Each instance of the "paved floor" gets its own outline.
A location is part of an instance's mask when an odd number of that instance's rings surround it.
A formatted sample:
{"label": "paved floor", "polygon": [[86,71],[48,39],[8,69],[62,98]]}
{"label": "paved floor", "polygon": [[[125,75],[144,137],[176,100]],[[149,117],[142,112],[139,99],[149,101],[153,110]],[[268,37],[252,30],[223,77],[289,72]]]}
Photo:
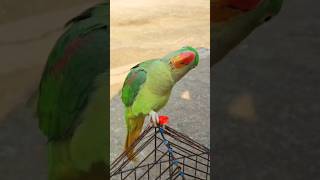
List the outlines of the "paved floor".
{"label": "paved floor", "polygon": [[111,72],[111,87],[110,94],[112,98],[121,87],[126,74],[122,70],[118,70],[123,68],[128,69],[127,65],[156,57],[160,57],[169,52],[179,49],[183,46],[187,45],[191,45],[195,47],[204,47],[208,48],[210,45],[210,1],[206,0],[184,0],[182,4],[180,0],[170,0],[163,4],[163,0],[135,0],[135,3],[131,3],[132,0],[117,0],[110,3],[110,56],[111,60],[110,64]]}

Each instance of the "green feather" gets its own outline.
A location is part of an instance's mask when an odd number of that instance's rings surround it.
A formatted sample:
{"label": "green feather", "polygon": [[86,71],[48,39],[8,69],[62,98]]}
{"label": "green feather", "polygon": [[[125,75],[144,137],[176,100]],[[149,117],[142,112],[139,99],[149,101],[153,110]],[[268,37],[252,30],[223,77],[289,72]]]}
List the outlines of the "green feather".
{"label": "green feather", "polygon": [[127,107],[132,105],[140,89],[141,85],[145,82],[146,78],[146,71],[142,68],[138,66],[133,68],[132,68],[127,77],[124,83],[124,85],[122,89],[122,97],[121,95],[122,101]]}

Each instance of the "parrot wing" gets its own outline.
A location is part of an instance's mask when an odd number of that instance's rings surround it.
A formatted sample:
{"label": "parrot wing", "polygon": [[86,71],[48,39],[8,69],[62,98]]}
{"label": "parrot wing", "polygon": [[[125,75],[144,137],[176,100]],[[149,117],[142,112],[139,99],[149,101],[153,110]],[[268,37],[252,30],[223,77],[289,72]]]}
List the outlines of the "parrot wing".
{"label": "parrot wing", "polygon": [[141,87],[144,83],[146,80],[147,73],[139,64],[137,65],[131,69],[128,75],[125,80],[122,90],[121,97],[122,101],[126,107],[128,107],[132,105]]}
{"label": "parrot wing", "polygon": [[85,12],[87,19],[83,19],[85,16],[81,15],[69,22],[70,26],[57,42],[53,50],[49,56],[47,64],[42,76],[39,89],[39,97],[38,101],[37,112],[39,119],[39,126],[42,131],[50,140],[63,137],[73,132],[74,128],[78,125],[77,118],[84,107],[86,106],[88,97],[93,90],[93,83],[96,77],[107,69],[108,65],[107,57],[110,55],[107,46],[109,39],[106,19],[108,15],[100,16],[100,11],[107,12],[108,10],[102,8],[107,8],[106,4],[100,4],[95,8]]}

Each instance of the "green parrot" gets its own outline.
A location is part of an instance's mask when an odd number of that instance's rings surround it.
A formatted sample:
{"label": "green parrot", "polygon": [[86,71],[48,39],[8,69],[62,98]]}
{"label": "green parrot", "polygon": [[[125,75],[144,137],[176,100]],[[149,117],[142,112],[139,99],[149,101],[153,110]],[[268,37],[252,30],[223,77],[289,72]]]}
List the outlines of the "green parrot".
{"label": "green parrot", "polygon": [[176,51],[170,53],[160,59],[154,59],[143,62],[133,67],[128,74],[123,85],[121,93],[121,98],[125,108],[125,118],[127,129],[127,135],[125,145],[125,151],[129,160],[135,160],[132,155],[134,150],[130,147],[140,135],[144,122],[147,117],[155,126],[159,121],[159,117],[157,113],[160,109],[166,105],[174,85],[188,72],[195,67],[196,67],[199,61],[199,56],[197,50],[191,47],[184,47]]}
{"label": "green parrot", "polygon": [[211,3],[211,13],[212,11],[211,26],[212,30],[213,30],[211,38],[213,50],[212,60],[211,67],[218,62],[232,49],[237,45],[251,33],[254,29],[270,19],[274,16],[277,15],[281,8],[283,0],[212,0]]}
{"label": "green parrot", "polygon": [[84,179],[93,180],[107,179],[108,155],[109,130],[107,127],[107,120],[109,115],[107,107],[108,103],[108,96],[109,76],[107,72],[109,65],[109,25],[107,20],[109,9],[109,3],[106,2],[96,5],[69,21],[66,25],[67,30],[64,33],[58,40],[50,54],[41,79],[39,87],[37,105],[37,113],[39,120],[39,127],[48,140],[47,147],[48,158],[49,180],[77,180]]}

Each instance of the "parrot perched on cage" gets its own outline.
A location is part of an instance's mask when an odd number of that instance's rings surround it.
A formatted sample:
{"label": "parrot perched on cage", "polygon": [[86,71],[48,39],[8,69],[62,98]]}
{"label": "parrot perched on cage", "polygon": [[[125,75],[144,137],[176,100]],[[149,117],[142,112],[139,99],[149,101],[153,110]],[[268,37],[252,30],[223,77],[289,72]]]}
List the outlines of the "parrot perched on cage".
{"label": "parrot perched on cage", "polygon": [[213,0],[211,6],[212,16],[211,21],[211,27],[213,31],[211,38],[213,45],[213,60],[211,66],[215,64],[221,60],[227,53],[237,45],[246,37],[257,27],[269,20],[274,16],[277,15],[281,8],[283,0]]}
{"label": "parrot perched on cage", "polygon": [[42,76],[39,88],[37,106],[37,113],[39,120],[39,127],[48,140],[47,146],[48,160],[48,180],[72,180],[91,179],[98,180],[107,179],[108,153],[108,142],[109,130],[107,126],[108,112],[107,114],[108,92],[108,85],[109,47],[108,49],[109,38],[108,17],[109,3],[105,2],[96,5],[69,21],[66,25],[67,30],[58,40],[50,54]]}
{"label": "parrot perched on cage", "polygon": [[197,50],[191,47],[184,47],[179,50],[170,53],[160,59],[149,60],[141,63],[133,67],[128,74],[123,85],[121,93],[121,98],[125,108],[125,118],[127,129],[127,135],[125,145],[125,152],[127,152],[127,157],[131,160],[135,160],[132,156],[133,151],[130,147],[140,135],[144,122],[145,118],[147,118],[155,124],[160,121],[157,113],[168,101],[171,91],[176,82],[180,80],[185,74],[195,67],[196,67],[199,61],[199,56]]}

